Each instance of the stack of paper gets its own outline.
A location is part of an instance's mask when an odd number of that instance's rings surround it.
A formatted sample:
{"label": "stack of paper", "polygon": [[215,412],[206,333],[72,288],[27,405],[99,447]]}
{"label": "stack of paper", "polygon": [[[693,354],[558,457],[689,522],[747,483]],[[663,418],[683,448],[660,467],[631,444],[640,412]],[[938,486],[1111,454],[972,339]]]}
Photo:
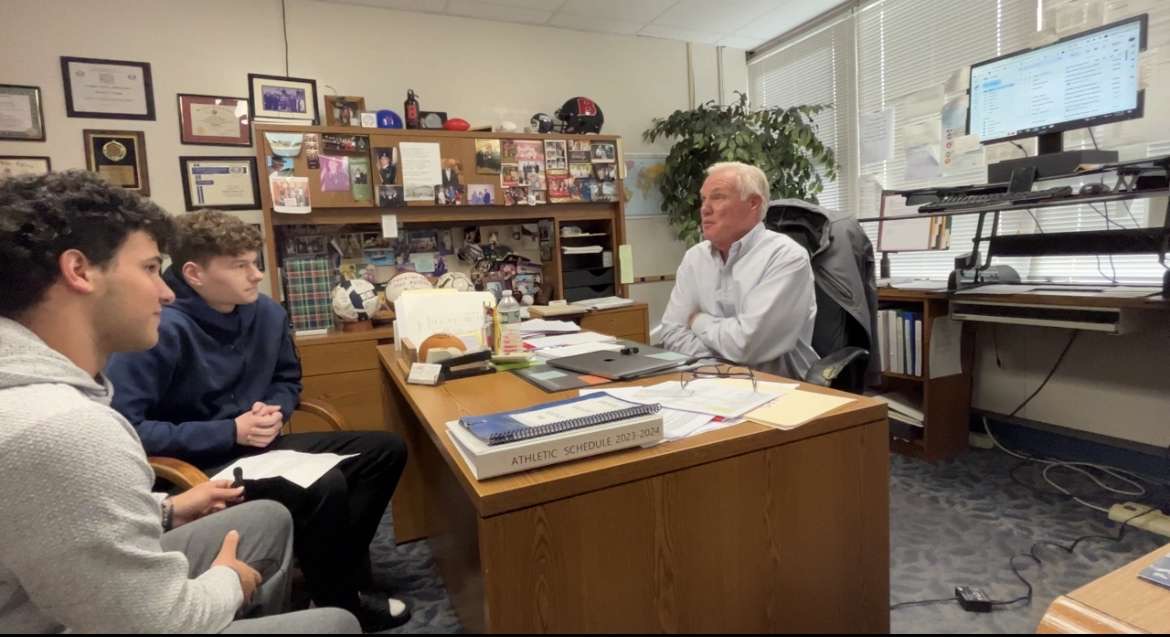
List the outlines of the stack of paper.
{"label": "stack of paper", "polygon": [[520,331],[524,334],[530,334],[543,333],[548,334],[581,332],[580,326],[570,321],[560,321],[540,319],[539,318],[520,322]]}
{"label": "stack of paper", "polygon": [[559,347],[552,347],[536,350],[534,353],[536,357],[547,360],[549,359],[560,358],[598,351],[620,351],[624,346],[613,342],[593,342]]}
{"label": "stack of paper", "polygon": [[591,299],[585,299],[573,302],[571,305],[596,310],[620,307],[634,304],[633,300],[615,296],[604,297]]}
{"label": "stack of paper", "polygon": [[591,246],[562,246],[562,250],[564,254],[572,255],[579,254],[598,254],[603,252],[603,247],[599,245],[595,245]]}
{"label": "stack of paper", "polygon": [[886,403],[889,411],[889,417],[917,427],[924,427],[924,414],[921,410],[920,403],[899,392],[888,392],[888,393],[872,396]]}
{"label": "stack of paper", "polygon": [[617,339],[611,335],[605,335],[588,331],[580,331],[582,332],[552,336],[529,338],[524,339],[524,346],[530,350],[539,350],[547,348],[577,345],[588,343],[613,342]]}

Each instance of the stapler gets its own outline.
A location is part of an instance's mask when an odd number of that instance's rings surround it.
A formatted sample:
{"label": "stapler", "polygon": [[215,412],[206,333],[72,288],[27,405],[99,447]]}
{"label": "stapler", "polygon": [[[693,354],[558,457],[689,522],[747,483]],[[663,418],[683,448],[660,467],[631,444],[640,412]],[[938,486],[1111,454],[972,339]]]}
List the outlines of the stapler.
{"label": "stapler", "polygon": [[450,380],[491,373],[497,371],[490,363],[492,353],[489,348],[478,351],[446,359],[439,362],[441,369],[441,377],[445,380]]}

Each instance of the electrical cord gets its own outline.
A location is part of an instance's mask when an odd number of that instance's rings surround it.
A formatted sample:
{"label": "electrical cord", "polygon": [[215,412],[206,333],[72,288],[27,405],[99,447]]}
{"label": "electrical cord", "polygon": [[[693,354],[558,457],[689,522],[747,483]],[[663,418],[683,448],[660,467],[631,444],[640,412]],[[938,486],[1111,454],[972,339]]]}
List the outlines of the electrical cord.
{"label": "electrical cord", "polygon": [[1012,141],[1008,142],[1020,149],[1024,156],[1024,157],[1028,157],[1029,156],[1028,152],[1023,146],[1016,142]]}
{"label": "electrical cord", "polygon": [[1051,379],[1059,367],[1064,358],[1077,338],[1080,332],[1079,330],[1073,330],[1071,337],[1054,364],[1052,368],[1044,380],[1030,396],[1029,396],[1009,414],[1009,417],[1015,417],[1034,397],[1040,393]]}

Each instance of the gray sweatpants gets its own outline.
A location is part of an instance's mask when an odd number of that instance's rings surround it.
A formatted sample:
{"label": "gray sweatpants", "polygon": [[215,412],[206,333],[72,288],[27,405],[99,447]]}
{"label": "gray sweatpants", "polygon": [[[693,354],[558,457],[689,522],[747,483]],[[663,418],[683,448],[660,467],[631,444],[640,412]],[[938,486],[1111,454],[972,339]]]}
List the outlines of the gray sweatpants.
{"label": "gray sweatpants", "polygon": [[283,506],[275,502],[262,500],[238,505],[200,519],[164,534],[161,541],[163,550],[183,552],[189,560],[191,578],[210,568],[219,552],[226,534],[233,529],[239,532],[240,540],[237,557],[261,573],[262,581],[249,604],[244,606],[236,616],[241,617],[226,628],[225,633],[252,634],[266,633],[325,634],[353,634],[361,632],[357,620],[347,611],[334,608],[323,608],[282,614],[288,603],[290,582],[289,572],[292,558],[293,528],[291,516]]}

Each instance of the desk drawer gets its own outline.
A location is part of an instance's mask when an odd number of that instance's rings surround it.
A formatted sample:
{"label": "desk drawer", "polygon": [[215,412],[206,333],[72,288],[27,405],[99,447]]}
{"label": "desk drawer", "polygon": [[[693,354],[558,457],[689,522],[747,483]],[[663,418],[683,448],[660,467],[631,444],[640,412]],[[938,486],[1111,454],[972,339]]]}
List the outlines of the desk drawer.
{"label": "desk drawer", "polygon": [[376,350],[376,340],[301,346],[299,349],[301,358],[303,376],[313,376],[355,371],[378,369],[379,365]]}
{"label": "desk drawer", "polygon": [[644,308],[614,311],[605,311],[586,314],[581,321],[581,328],[605,334],[621,337],[632,334],[645,335],[647,317]]}

